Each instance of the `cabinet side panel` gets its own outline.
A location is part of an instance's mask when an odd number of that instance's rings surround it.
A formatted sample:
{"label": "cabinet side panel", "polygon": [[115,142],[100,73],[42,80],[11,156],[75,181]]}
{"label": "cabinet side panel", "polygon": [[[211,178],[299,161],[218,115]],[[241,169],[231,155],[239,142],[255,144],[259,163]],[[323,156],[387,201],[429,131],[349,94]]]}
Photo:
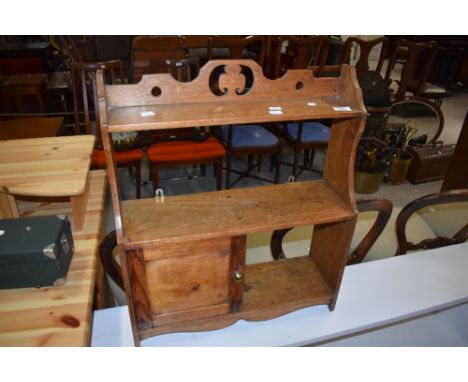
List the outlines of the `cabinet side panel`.
{"label": "cabinet side panel", "polygon": [[132,304],[135,315],[136,323],[139,330],[152,327],[151,310],[146,278],[145,265],[143,251],[141,250],[131,250],[126,252],[126,259],[128,267],[128,271],[129,285],[131,289],[131,294],[127,294],[127,297],[132,297],[128,304]]}
{"label": "cabinet side panel", "polygon": [[349,254],[349,250],[356,222],[356,218],[347,221],[338,223],[319,225],[315,225],[312,240],[310,254],[322,275],[327,281],[330,287],[334,292],[335,296],[330,306],[334,306],[342,276]]}
{"label": "cabinet side panel", "polygon": [[355,209],[354,186],[354,164],[357,145],[365,125],[365,118],[353,118],[342,120],[334,120],[332,126],[330,140],[327,151],[324,174],[324,178],[327,182],[336,192],[345,203]]}

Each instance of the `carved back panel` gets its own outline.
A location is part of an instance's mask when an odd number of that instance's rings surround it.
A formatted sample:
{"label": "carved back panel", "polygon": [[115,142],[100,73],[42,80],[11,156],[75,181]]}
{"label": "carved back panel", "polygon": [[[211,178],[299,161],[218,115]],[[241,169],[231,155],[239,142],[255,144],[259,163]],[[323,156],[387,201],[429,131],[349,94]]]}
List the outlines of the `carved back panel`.
{"label": "carved back panel", "polygon": [[182,83],[176,80],[169,74],[162,74],[144,75],[138,84],[106,86],[106,95],[108,108],[150,105],[168,105],[190,103],[200,103],[267,100],[295,98],[305,98],[334,97],[341,86],[341,78],[315,78],[311,70],[291,70],[278,80],[270,80],[263,76],[262,68],[255,62],[251,60],[212,60],[203,66],[197,78],[190,82]]}

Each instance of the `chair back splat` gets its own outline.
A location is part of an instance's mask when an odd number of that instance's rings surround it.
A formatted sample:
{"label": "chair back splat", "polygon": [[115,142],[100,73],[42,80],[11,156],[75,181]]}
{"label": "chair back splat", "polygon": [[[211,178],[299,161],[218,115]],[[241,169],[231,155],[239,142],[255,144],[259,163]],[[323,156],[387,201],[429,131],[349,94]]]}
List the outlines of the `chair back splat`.
{"label": "chair back splat", "polygon": [[395,95],[395,101],[404,100],[408,91],[415,97],[421,97],[433,99],[436,104],[440,106],[443,98],[449,96],[451,93],[442,88],[426,82],[436,55],[438,47],[437,41],[432,41],[417,43],[403,39],[398,40],[394,49],[391,54],[386,73],[385,79],[390,82],[390,76],[397,60],[403,56],[404,61],[398,88]]}
{"label": "chair back splat", "polygon": [[[107,82],[113,84],[120,84],[124,83],[124,74],[122,62],[119,60],[112,60],[101,62],[80,62],[72,61],[72,67],[73,99],[75,122],[75,134],[94,134],[96,137],[96,146],[92,156],[91,167],[92,169],[106,168],[105,154],[102,147],[96,76],[97,70],[101,69],[105,74]],[[136,198],[141,198],[141,161],[143,157],[143,152],[140,146],[140,138],[137,133],[125,134],[114,134],[114,141],[117,148],[115,158],[117,167],[125,167],[134,171],[135,177],[135,194]],[[81,116],[83,116],[84,122],[84,133],[82,130]]]}

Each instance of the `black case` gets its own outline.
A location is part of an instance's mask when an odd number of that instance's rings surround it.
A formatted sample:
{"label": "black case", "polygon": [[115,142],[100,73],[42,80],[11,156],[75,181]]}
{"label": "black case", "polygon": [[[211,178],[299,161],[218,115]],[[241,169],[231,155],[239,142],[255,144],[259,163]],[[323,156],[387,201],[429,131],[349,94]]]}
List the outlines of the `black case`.
{"label": "black case", "polygon": [[13,219],[0,219],[0,289],[31,287],[60,286],[64,284],[74,249],[74,244],[69,220],[64,214],[55,216],[32,217]]}

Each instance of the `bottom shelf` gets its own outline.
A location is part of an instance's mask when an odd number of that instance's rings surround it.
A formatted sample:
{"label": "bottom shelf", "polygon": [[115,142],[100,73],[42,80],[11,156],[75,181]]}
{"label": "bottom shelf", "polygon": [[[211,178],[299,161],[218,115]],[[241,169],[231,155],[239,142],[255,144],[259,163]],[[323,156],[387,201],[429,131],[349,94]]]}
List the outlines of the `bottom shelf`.
{"label": "bottom shelf", "polygon": [[160,334],[181,331],[204,331],[218,329],[232,324],[241,319],[252,321],[268,320],[305,307],[322,304],[330,304],[335,295],[310,256],[305,256],[271,262],[250,265],[246,266],[243,298],[239,311],[198,319],[185,320],[180,322],[165,323],[158,325],[157,317],[153,315],[155,327],[138,331],[141,339]]}
{"label": "bottom shelf", "polygon": [[245,275],[245,286],[242,305],[239,312],[246,320],[261,320],[271,318],[303,307],[320,304],[328,304],[335,295],[310,256],[305,256],[271,262],[250,265],[246,266]]}

